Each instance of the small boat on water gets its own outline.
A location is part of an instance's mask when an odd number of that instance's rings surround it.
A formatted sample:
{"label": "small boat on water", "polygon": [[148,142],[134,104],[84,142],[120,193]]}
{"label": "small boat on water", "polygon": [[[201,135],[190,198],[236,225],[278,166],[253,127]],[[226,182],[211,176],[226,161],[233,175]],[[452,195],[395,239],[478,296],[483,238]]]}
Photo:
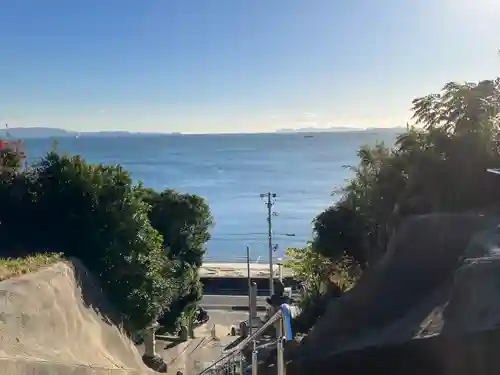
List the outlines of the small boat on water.
{"label": "small boat on water", "polygon": [[304,138],[312,138],[315,136],[311,135],[304,135]]}

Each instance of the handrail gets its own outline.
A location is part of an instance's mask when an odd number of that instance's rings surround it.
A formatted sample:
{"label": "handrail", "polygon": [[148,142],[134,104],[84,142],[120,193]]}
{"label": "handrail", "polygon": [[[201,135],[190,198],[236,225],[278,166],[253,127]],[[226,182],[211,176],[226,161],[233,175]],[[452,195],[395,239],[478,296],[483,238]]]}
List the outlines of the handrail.
{"label": "handrail", "polygon": [[266,329],[277,321],[282,317],[282,313],[280,309],[278,312],[277,312],[271,317],[258,329],[251,335],[240,342],[236,347],[231,350],[235,351],[237,350],[239,351],[243,350],[248,344],[248,343],[262,334]]}
{"label": "handrail", "polygon": [[270,326],[280,319],[282,316],[281,309],[271,317],[254,333],[240,342],[237,346],[228,350],[223,356],[206,368],[201,371],[198,375],[202,375],[207,373],[207,372],[223,362],[225,360],[236,353],[244,349],[251,341],[255,339],[259,336]]}
{"label": "handrail", "polygon": [[201,375],[206,373],[210,370],[217,366],[217,365],[221,363],[226,359],[233,355],[234,353],[235,352],[231,351],[230,352],[226,354],[213,363],[209,366],[202,370],[198,375]]}

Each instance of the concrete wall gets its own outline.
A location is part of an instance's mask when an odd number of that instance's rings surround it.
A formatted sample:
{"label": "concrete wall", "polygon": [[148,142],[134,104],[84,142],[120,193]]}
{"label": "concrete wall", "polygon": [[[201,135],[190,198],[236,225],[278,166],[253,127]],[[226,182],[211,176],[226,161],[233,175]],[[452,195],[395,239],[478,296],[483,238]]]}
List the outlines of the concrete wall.
{"label": "concrete wall", "polygon": [[[73,263],[60,262],[37,272],[10,279],[0,282],[0,375],[52,375],[67,374],[82,375],[120,374],[127,375],[146,374],[150,371],[144,366],[140,354],[129,338],[120,330],[117,315],[107,300],[97,281],[76,259]],[[131,369],[124,372],[122,369]]]}

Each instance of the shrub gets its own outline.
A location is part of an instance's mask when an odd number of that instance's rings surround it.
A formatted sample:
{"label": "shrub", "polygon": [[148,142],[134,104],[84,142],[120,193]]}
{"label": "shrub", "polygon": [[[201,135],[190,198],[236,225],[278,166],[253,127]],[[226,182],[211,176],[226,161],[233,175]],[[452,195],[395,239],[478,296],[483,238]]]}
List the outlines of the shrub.
{"label": "shrub", "polygon": [[175,291],[172,303],[167,311],[165,311],[159,321],[167,329],[176,331],[182,323],[188,325],[193,321],[198,303],[202,297],[202,285],[199,278],[198,270],[201,265],[206,251],[205,244],[210,238],[209,230],[213,225],[213,219],[207,202],[199,196],[188,194],[181,194],[173,190],[169,189],[159,193],[149,189],[144,189],[140,183],[137,189],[137,195],[151,206],[149,218],[153,227],[158,230],[163,237],[163,244],[165,252],[169,259],[176,263],[175,286]]}
{"label": "shrub", "polygon": [[337,297],[354,286],[361,273],[361,268],[357,263],[347,256],[340,257],[336,262],[318,253],[310,243],[309,245],[303,248],[294,248],[288,249],[286,253],[289,258],[285,263],[285,267],[289,268],[297,280],[301,282],[303,287],[301,296],[298,304],[301,310],[299,316],[294,319],[294,329],[300,333],[306,333],[326,311],[327,305],[331,299]]}
{"label": "shrub", "polygon": [[[149,205],[136,196],[130,176],[119,166],[90,165],[77,156],[70,157],[51,152],[32,169],[22,174],[5,176],[0,179],[0,203],[9,209],[0,211],[0,233],[4,241],[0,245],[0,255],[16,256],[25,249],[35,252],[58,252],[81,259],[88,269],[99,276],[104,289],[113,304],[123,314],[126,328],[133,330],[142,329],[165,310],[172,300],[173,280],[173,268],[163,249],[163,238],[151,225],[148,219]],[[26,235],[27,227],[31,231]]]}

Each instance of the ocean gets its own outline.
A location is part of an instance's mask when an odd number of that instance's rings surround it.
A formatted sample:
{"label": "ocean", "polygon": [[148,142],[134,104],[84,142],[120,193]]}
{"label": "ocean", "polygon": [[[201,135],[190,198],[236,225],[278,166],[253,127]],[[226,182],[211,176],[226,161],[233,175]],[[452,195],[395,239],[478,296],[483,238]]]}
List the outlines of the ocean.
{"label": "ocean", "polygon": [[[239,134],[223,135],[147,135],[108,137],[82,136],[78,138],[65,137],[57,139],[59,152],[82,155],[89,163],[120,164],[127,169],[135,180],[142,180],[145,186],[160,190],[170,187],[179,191],[198,194],[206,198],[211,208],[215,221],[211,240],[207,245],[207,261],[245,261],[246,246],[250,247],[252,261],[265,261],[268,257],[267,242],[267,208],[260,194],[270,192],[277,193],[273,209],[276,213],[272,219],[274,234],[273,242],[278,246],[274,258],[281,258],[287,247],[304,246],[312,237],[312,222],[315,217],[340,197],[331,195],[333,189],[342,185],[352,174],[343,166],[357,164],[356,150],[363,144],[374,144],[377,140],[392,144],[397,136],[396,131],[385,130],[379,131],[317,133],[308,135],[301,133]],[[25,143],[30,161],[38,159],[51,149],[54,139],[26,139]]]}

